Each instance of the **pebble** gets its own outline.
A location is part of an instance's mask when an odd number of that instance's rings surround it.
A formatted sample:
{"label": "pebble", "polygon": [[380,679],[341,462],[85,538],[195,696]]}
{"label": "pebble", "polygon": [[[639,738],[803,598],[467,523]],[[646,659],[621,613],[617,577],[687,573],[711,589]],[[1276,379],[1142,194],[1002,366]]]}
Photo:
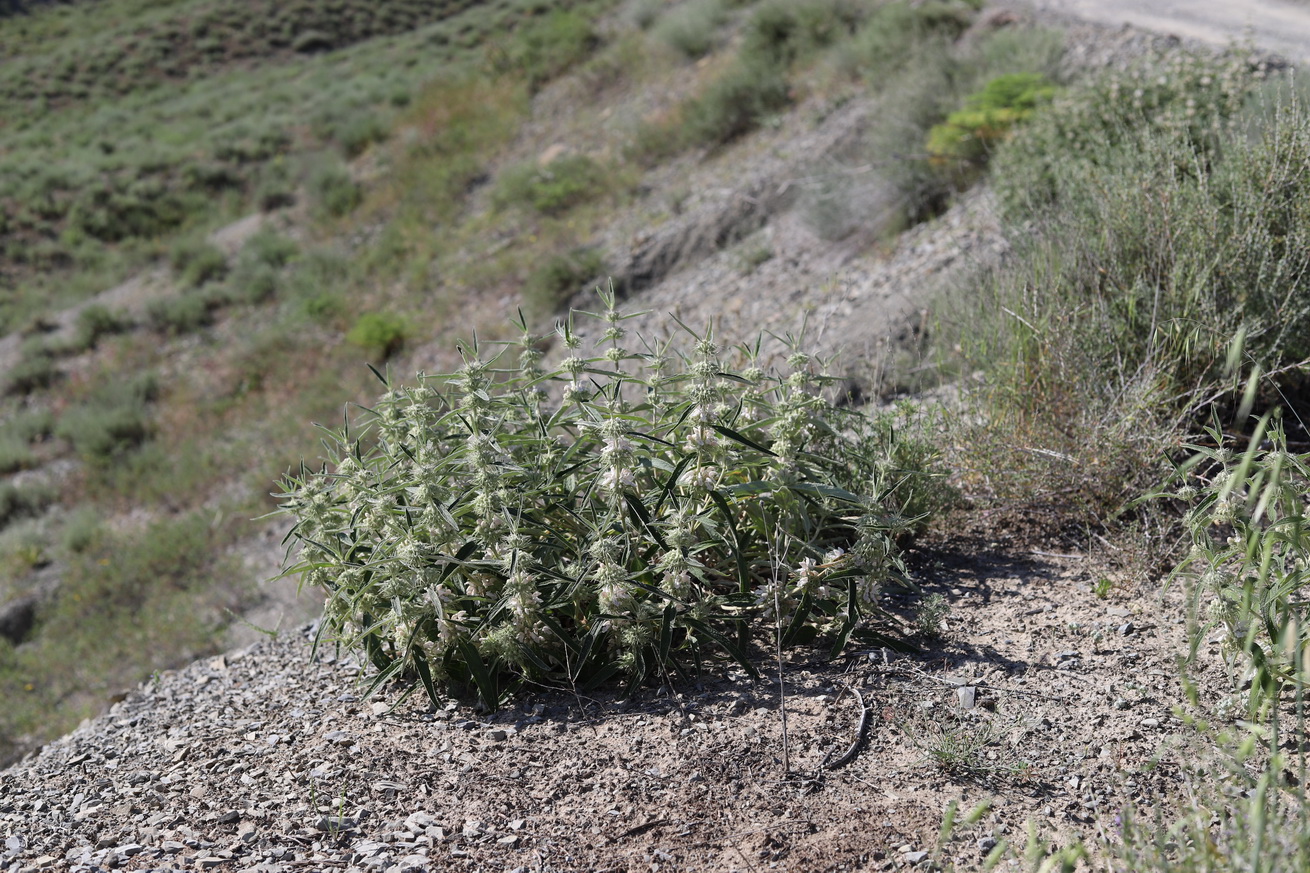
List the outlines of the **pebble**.
{"label": "pebble", "polygon": [[1140,726],[1146,728],[1154,728],[1158,727],[1160,723],[1159,719],[1153,718],[1143,718],[1139,723]]}
{"label": "pebble", "polygon": [[993,850],[998,842],[994,837],[988,836],[979,839],[977,844],[980,853],[986,854]]}
{"label": "pebble", "polygon": [[929,853],[925,851],[911,851],[903,854],[902,859],[906,864],[916,865],[925,861],[929,858]]}

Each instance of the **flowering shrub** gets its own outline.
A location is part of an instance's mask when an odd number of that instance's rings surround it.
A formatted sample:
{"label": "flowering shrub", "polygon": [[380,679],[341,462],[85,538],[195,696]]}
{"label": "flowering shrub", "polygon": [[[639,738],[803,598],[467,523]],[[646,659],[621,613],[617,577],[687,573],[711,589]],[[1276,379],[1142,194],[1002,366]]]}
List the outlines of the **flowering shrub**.
{"label": "flowering shrub", "polygon": [[1233,53],[1222,58],[1178,52],[1161,59],[1147,59],[1124,71],[1113,71],[1058,96],[1050,106],[1035,114],[1032,120],[997,153],[993,177],[1003,206],[1012,218],[1023,219],[1031,210],[1056,201],[1067,202],[1071,197],[1069,181],[1087,173],[1089,166],[1114,169],[1122,151],[1132,153],[1141,150],[1140,137],[1160,134],[1205,154],[1216,150],[1218,142],[1236,126],[1239,113],[1266,74],[1264,66],[1254,68]]}
{"label": "flowering shrub", "polygon": [[696,337],[686,353],[638,339],[639,353],[626,348],[623,318],[605,297],[603,348],[589,357],[571,316],[557,331],[566,356],[552,372],[543,369],[538,337],[527,334],[491,353],[476,342],[464,348],[465,365],[455,374],[419,377],[415,386],[389,386],[361,429],[332,432],[330,465],[285,479],[283,511],[292,515],[303,581],[326,590],[325,628],[366,652],[385,678],[405,674],[419,678],[434,701],[443,686],[472,687],[489,706],[522,681],[587,686],[622,673],[634,684],[653,674],[683,673],[714,652],[731,656],[751,673],[750,648],[767,632],[790,644],[824,639],[835,654],[852,634],[880,636],[863,619],[878,616],[879,587],[902,574],[897,544],[913,533],[944,495],[928,446],[895,434],[892,421],[838,409],[821,397],[813,358],[793,349],[784,374],[765,373],[759,344],[738,350],[742,368],[730,372],[710,334]]}

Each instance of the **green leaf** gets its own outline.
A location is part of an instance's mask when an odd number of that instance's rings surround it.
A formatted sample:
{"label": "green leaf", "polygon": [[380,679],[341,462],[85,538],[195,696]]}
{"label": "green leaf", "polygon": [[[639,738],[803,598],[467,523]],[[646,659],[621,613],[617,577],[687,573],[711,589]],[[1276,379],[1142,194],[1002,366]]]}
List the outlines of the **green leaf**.
{"label": "green leaf", "polygon": [[797,493],[813,496],[835,499],[863,506],[865,499],[845,489],[825,484],[804,482],[793,484],[789,487]]}
{"label": "green leaf", "polygon": [[770,450],[751,440],[736,430],[720,425],[712,425],[713,429],[722,435],[732,440],[764,454],[770,457],[777,457],[777,455]]}
{"label": "green leaf", "polygon": [[415,667],[425,691],[433,707],[437,707],[440,702],[437,690],[426,658],[421,652],[415,651],[413,654]]}
{"label": "green leaf", "polygon": [[684,621],[715,642],[721,647],[754,679],[759,679],[761,675],[746,655],[743,649],[734,643],[706,622],[686,615]]}
{"label": "green leaf", "polygon": [[493,671],[486,665],[477,649],[467,639],[459,638],[456,644],[461,655],[469,670],[483,702],[493,711],[498,709],[500,700],[499,691]]}

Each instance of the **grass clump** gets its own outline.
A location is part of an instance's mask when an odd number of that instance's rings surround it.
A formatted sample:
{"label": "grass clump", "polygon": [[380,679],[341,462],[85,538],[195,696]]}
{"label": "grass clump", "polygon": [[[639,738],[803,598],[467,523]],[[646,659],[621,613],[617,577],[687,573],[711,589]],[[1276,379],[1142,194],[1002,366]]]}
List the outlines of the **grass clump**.
{"label": "grass clump", "polygon": [[347,167],[339,163],[329,162],[322,162],[311,173],[306,184],[313,209],[320,217],[339,218],[351,213],[362,201],[362,193],[359,186],[352,177]]}
{"label": "grass clump", "polygon": [[228,273],[228,265],[226,257],[215,245],[204,241],[182,240],[174,245],[170,253],[170,265],[174,273],[184,287],[195,288],[223,278]]}
{"label": "grass clump", "polygon": [[62,376],[49,348],[25,345],[20,361],[9,370],[4,383],[4,390],[7,395],[16,396],[23,396],[51,386]]}
{"label": "grass clump", "polygon": [[360,317],[347,335],[347,341],[365,350],[374,360],[384,361],[393,356],[403,348],[409,329],[407,321],[399,314],[382,312],[383,313],[368,313]]}
{"label": "grass clump", "polygon": [[526,82],[533,91],[592,54],[601,42],[588,16],[578,11],[556,9],[543,17],[529,21],[518,28],[505,44],[490,51],[492,67],[498,73],[511,73]]}
{"label": "grass clump", "polygon": [[866,17],[867,11],[862,4],[848,0],[770,0],[754,12],[745,29],[743,55],[760,63],[786,66],[852,36]]}
{"label": "grass clump", "polygon": [[725,21],[726,11],[721,0],[692,0],[664,13],[654,25],[653,35],[687,59],[694,60],[707,55],[717,47],[719,40],[717,30]]}
{"label": "grass clump", "polygon": [[124,332],[132,327],[132,319],[124,313],[115,312],[102,304],[90,304],[77,313],[75,329],[74,348],[87,349],[94,347],[102,337]]}
{"label": "grass clump", "polygon": [[790,88],[783,72],[775,65],[744,59],[730,68],[683,109],[683,133],[691,143],[713,147],[724,145],[752,131],[767,118],[787,106],[791,99]]}
{"label": "grass clump", "polygon": [[53,490],[47,486],[33,485],[20,486],[5,482],[0,488],[0,530],[20,519],[39,516],[54,499]]}
{"label": "grass clump", "polygon": [[684,674],[716,650],[755,674],[750,645],[778,631],[785,645],[821,641],[835,654],[852,634],[893,644],[865,622],[879,615],[878,589],[900,575],[899,540],[913,533],[931,507],[914,502],[932,475],[932,450],[896,451],[906,440],[889,423],[834,408],[815,390],[822,380],[811,357],[793,350],[782,374],[764,372],[758,346],[742,350],[741,369],[732,371],[709,336],[692,336],[688,354],[636,340],[642,353],[628,352],[621,316],[606,298],[605,347],[587,357],[569,319],[558,330],[568,357],[552,372],[542,369],[537,337],[526,334],[488,358],[473,344],[460,371],[388,390],[361,428],[333,433],[331,466],[285,479],[283,511],[293,516],[304,581],[328,592],[325,629],[365,652],[383,675],[417,677],[435,701],[445,688],[472,689],[492,707],[523,681],[589,686],[620,675],[635,683],[668,670]]}
{"label": "grass clump", "polygon": [[149,407],[157,399],[159,392],[158,382],[152,373],[132,380],[105,385],[87,402],[64,413],[55,429],[55,435],[68,441],[82,458],[90,463],[103,465],[118,459],[143,445],[152,435]]}
{"label": "grass clump", "polygon": [[561,214],[571,208],[603,194],[608,186],[604,167],[587,155],[567,155],[558,158],[543,166],[531,162],[511,168],[503,173],[493,194],[493,201],[498,208],[521,205],[539,213],[552,216]]}

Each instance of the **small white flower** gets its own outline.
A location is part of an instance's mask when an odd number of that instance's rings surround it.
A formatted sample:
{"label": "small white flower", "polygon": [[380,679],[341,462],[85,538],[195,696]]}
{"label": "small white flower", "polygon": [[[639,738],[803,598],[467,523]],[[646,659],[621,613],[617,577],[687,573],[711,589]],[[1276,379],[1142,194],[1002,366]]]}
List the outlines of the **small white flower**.
{"label": "small white flower", "polygon": [[711,489],[716,485],[719,477],[719,469],[707,465],[685,471],[680,478],[680,484],[687,488]]}
{"label": "small white flower", "polygon": [[619,467],[612,467],[601,477],[600,485],[604,490],[617,491],[622,487],[635,488],[635,478],[630,470]]}

